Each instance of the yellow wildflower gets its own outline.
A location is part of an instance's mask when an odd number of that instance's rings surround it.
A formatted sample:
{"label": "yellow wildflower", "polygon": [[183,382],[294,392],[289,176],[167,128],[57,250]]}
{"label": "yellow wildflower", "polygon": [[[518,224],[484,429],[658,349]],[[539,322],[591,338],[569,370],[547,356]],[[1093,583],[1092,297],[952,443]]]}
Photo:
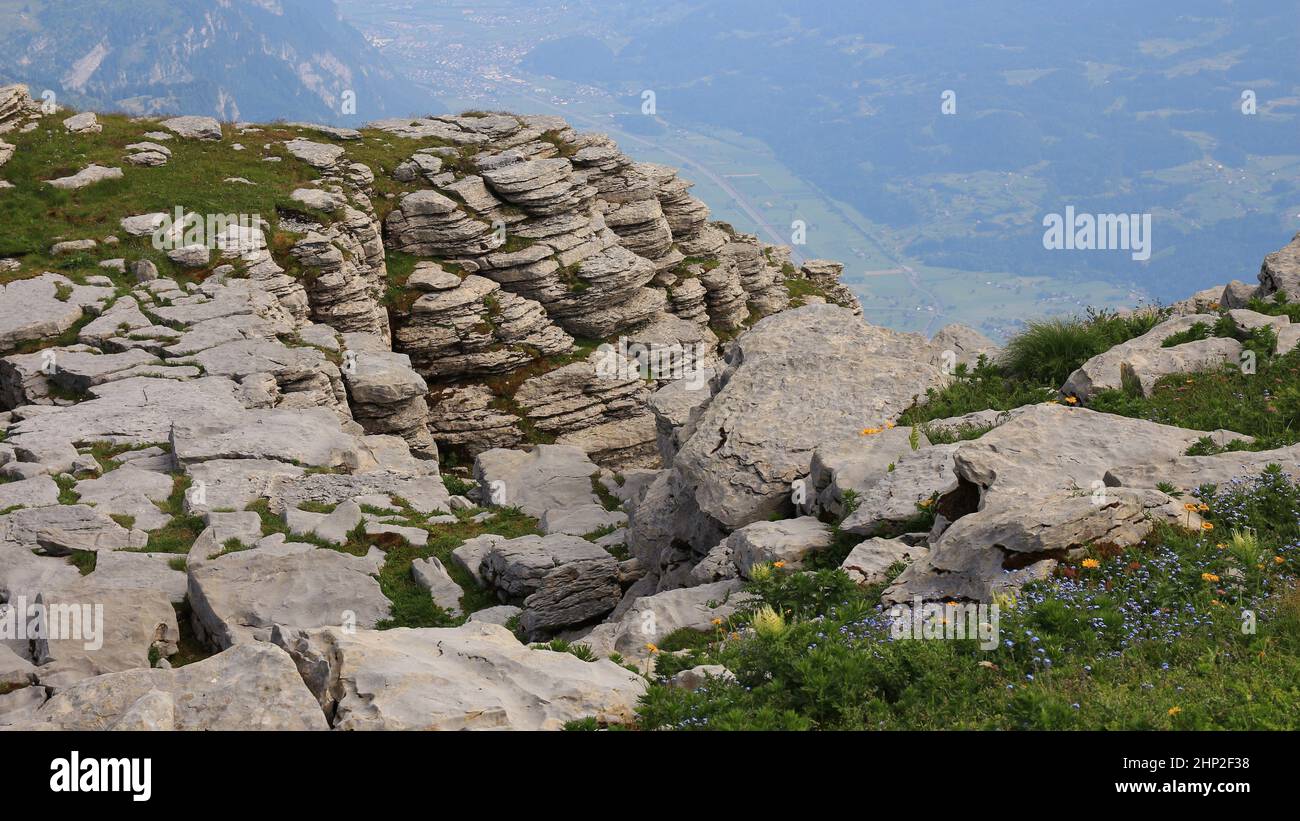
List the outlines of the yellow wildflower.
{"label": "yellow wildflower", "polygon": [[1208,582],[1216,583],[1220,581],[1220,577],[1218,575],[1211,573],[1207,572],[1201,574],[1202,580]]}
{"label": "yellow wildflower", "polygon": [[1087,558],[1082,561],[1082,567],[1089,569],[1095,569],[1100,566],[1100,562],[1096,559],[1091,558]]}
{"label": "yellow wildflower", "polygon": [[1170,708],[1167,712],[1168,716],[1172,717],[1182,712],[1182,708],[1175,706]]}

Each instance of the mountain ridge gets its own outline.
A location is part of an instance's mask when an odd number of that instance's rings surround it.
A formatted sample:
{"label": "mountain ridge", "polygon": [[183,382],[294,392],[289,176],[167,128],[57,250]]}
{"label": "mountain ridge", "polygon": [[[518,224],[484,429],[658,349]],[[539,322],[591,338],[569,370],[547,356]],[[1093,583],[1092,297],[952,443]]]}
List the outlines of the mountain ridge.
{"label": "mountain ridge", "polygon": [[385,116],[442,110],[437,102],[398,75],[364,37],[340,18],[331,0],[327,10],[311,0],[179,0],[171,2],[146,1],[132,4],[100,3],[72,14],[54,3],[4,3],[0,15],[13,22],[0,36],[0,81],[23,82],[33,87],[38,96],[51,89],[59,101],[75,106],[140,114],[194,114],[232,120],[307,119],[342,125]]}

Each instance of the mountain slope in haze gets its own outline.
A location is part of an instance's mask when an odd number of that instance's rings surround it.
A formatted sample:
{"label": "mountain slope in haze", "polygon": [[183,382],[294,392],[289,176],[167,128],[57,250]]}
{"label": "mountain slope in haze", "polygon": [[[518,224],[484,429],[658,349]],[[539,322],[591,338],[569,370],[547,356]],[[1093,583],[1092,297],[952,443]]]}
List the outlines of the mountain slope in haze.
{"label": "mountain slope in haze", "polygon": [[[1300,188],[1295,142],[1300,90],[1295,81],[1295,0],[1244,10],[1216,0],[1136,5],[1115,0],[1057,6],[1010,0],[968,6],[929,0],[812,3],[787,0],[693,0],[672,18],[621,25],[610,19],[608,36],[564,36],[538,46],[520,64],[523,71],[596,85],[624,99],[632,121],[655,122],[638,114],[643,90],[654,90],[662,121],[731,129],[764,141],[803,178],[897,234],[907,254],[930,265],[968,271],[1011,271],[1054,277],[1098,278],[1139,285],[1155,298],[1168,299],[1242,272],[1239,261],[1267,254],[1276,236],[1296,231]],[[1123,252],[1063,254],[1043,249],[1041,219],[1070,205],[1094,213],[1153,213],[1156,246],[1150,261],[1135,261]],[[1246,91],[1258,99],[1258,113],[1247,116],[1241,108]],[[943,113],[942,94],[955,93],[953,115]]]}
{"label": "mountain slope in haze", "polygon": [[[395,73],[359,32],[338,17],[333,0],[142,0],[138,2],[0,2],[0,82],[26,82],[35,96],[52,89],[61,104],[139,114],[202,114],[230,120],[306,119],[337,124],[353,124],[381,117],[440,112],[440,105]],[[355,112],[345,105],[347,91],[355,92]]]}

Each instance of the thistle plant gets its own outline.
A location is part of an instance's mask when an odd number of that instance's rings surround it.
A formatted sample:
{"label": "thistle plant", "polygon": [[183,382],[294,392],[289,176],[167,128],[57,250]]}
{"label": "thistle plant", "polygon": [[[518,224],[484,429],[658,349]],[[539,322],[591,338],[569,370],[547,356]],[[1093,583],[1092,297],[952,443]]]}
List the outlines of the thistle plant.
{"label": "thistle plant", "polygon": [[770,605],[763,605],[754,612],[751,618],[751,625],[760,637],[768,639],[775,639],[784,634],[787,626],[784,616],[778,612]]}

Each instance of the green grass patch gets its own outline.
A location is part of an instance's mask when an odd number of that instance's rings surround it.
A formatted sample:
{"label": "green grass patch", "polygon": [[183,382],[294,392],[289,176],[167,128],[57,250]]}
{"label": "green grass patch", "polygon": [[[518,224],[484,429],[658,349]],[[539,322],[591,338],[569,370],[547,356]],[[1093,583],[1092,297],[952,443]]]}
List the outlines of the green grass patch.
{"label": "green grass patch", "polygon": [[155,504],[165,513],[169,514],[172,518],[165,526],[150,533],[146,552],[187,553],[206,526],[202,518],[185,512],[185,496],[192,482],[188,476],[179,473],[173,475],[173,490],[164,502]]}
{"label": "green grass patch", "polygon": [[[1120,390],[1103,391],[1089,401],[1089,409],[1196,430],[1210,431],[1224,429],[1255,437],[1255,445],[1236,445],[1237,449],[1267,450],[1300,442],[1300,353],[1299,349],[1282,356],[1258,359],[1256,373],[1243,373],[1241,367],[1226,365],[1213,370],[1167,376],[1156,383],[1148,398]],[[1211,452],[1201,445],[1198,452]]]}
{"label": "green grass patch", "polygon": [[503,508],[482,523],[475,523],[464,517],[455,525],[422,525],[429,533],[427,545],[416,547],[399,538],[391,537],[375,542],[387,555],[379,576],[380,587],[392,603],[391,616],[377,625],[378,629],[389,629],[397,627],[447,627],[463,623],[464,618],[454,619],[434,603],[428,591],[418,585],[411,575],[411,564],[418,559],[438,557],[453,580],[465,591],[460,604],[465,614],[500,604],[490,592],[479,587],[468,574],[452,561],[451,552],[467,540],[483,534],[492,533],[510,538],[526,535],[540,535],[536,520],[515,508]]}
{"label": "green grass patch", "polygon": [[68,557],[68,563],[77,568],[81,575],[85,576],[91,573],[95,569],[97,560],[97,554],[93,551],[89,551],[73,550]]}
{"label": "green grass patch", "polygon": [[601,474],[597,472],[590,475],[591,488],[598,498],[602,506],[608,511],[618,511],[622,510],[622,502],[607,488],[601,480]]}
{"label": "green grass patch", "polygon": [[1022,406],[1046,401],[1055,394],[1056,388],[1012,376],[1004,369],[981,356],[973,369],[959,363],[950,383],[941,389],[930,389],[923,400],[902,414],[897,422],[902,425],[921,426],[930,421],[954,417],[985,410],[1007,411]]}
{"label": "green grass patch", "polygon": [[999,362],[1008,376],[1023,382],[1058,387],[1066,381],[1072,372],[1089,359],[1117,345],[1146,333],[1166,318],[1167,311],[1147,310],[1123,316],[1107,311],[1089,311],[1084,318],[1056,318],[1031,322],[1007,343]]}

